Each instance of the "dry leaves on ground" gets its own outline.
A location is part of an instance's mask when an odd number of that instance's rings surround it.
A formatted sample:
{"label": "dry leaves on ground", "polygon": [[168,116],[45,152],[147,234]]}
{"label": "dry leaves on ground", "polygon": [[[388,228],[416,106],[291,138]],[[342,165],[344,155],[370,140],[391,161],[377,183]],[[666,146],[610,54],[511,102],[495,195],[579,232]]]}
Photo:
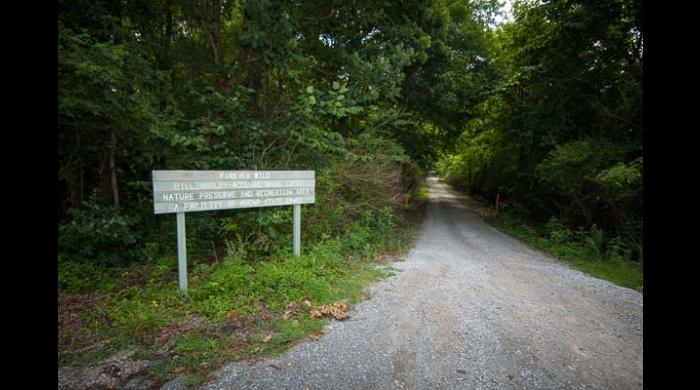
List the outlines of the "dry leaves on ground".
{"label": "dry leaves on ground", "polygon": [[315,318],[320,317],[324,315],[333,317],[338,320],[343,320],[349,316],[347,304],[338,301],[334,303],[315,308],[312,308],[309,312],[310,317]]}

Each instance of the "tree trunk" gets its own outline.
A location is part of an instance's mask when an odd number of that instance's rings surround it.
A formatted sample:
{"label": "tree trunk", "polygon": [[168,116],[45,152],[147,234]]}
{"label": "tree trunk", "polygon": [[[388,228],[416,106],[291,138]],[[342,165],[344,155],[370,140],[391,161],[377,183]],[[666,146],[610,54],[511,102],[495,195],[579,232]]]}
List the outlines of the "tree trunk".
{"label": "tree trunk", "polygon": [[166,21],[166,25],[165,38],[166,48],[169,49],[172,38],[173,24],[173,7],[172,0],[168,0],[166,3],[167,12]]}
{"label": "tree trunk", "polygon": [[199,24],[204,33],[208,38],[214,53],[214,61],[217,66],[221,65],[222,59],[221,51],[220,28],[221,4],[220,0],[212,0],[209,2],[206,0],[202,3],[193,1],[185,2],[188,10],[194,19],[195,23]]}
{"label": "tree trunk", "polygon": [[109,165],[111,180],[111,186],[113,197],[115,207],[119,208],[119,194],[117,178],[115,162],[114,156],[116,148],[116,135],[114,130],[112,128],[111,133],[111,145],[109,151]]}
{"label": "tree trunk", "polygon": [[214,58],[216,66],[220,66],[222,61],[221,58],[221,50],[220,27],[220,21],[221,7],[220,0],[212,0],[212,22],[210,32],[210,39],[211,43],[214,53]]}
{"label": "tree trunk", "polygon": [[80,178],[79,205],[80,203],[81,205],[85,198],[84,195],[84,169],[81,165],[80,172]]}
{"label": "tree trunk", "polygon": [[169,69],[172,63],[171,57],[172,59],[171,45],[173,33],[173,0],[166,0],[164,13],[165,11],[164,32],[162,29],[161,44],[163,49],[158,52],[159,66],[165,69]]}
{"label": "tree trunk", "polygon": [[80,185],[79,178],[77,181],[74,174],[69,174],[65,180],[67,184],[69,195],[69,201],[70,207],[74,208],[78,208],[80,205]]}

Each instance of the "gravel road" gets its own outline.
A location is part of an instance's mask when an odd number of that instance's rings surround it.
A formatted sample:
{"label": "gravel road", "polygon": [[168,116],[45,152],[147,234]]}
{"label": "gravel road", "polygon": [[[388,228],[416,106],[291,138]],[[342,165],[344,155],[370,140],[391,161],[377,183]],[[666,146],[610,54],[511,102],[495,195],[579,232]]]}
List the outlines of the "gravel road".
{"label": "gravel road", "polygon": [[223,367],[204,389],[438,389],[641,389],[643,385],[643,296],[638,292],[587,276],[529,248],[524,244],[494,229],[465,207],[459,196],[450,194],[435,178],[428,178],[431,194],[418,240],[404,261],[391,263],[397,274],[367,288],[372,298],[356,305],[347,321],[329,323],[321,340],[300,343],[281,356],[252,363],[240,362]]}

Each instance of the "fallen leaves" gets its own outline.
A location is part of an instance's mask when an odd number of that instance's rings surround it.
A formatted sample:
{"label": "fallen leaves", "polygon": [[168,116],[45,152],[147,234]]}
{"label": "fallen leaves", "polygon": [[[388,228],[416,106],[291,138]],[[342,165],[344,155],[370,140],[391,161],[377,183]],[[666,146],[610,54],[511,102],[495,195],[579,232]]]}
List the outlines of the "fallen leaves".
{"label": "fallen leaves", "polygon": [[340,301],[336,301],[335,303],[315,308],[312,308],[309,312],[309,316],[313,318],[317,318],[323,316],[323,315],[333,317],[338,320],[342,320],[349,317],[348,308],[347,304]]}
{"label": "fallen leaves", "polygon": [[265,336],[262,340],[263,343],[265,343],[269,342],[272,336],[273,335],[269,335]]}

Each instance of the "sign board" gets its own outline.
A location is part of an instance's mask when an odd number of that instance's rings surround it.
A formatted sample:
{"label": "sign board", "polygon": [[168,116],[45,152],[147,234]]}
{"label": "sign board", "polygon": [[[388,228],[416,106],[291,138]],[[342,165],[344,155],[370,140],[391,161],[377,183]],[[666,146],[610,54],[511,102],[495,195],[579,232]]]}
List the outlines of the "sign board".
{"label": "sign board", "polygon": [[278,206],[315,203],[315,171],[153,171],[154,214],[231,209]]}
{"label": "sign board", "polygon": [[176,213],[177,219],[178,261],[180,290],[187,292],[186,241],[185,212],[293,205],[293,251],[295,255],[300,256],[301,204],[315,203],[315,171],[203,171],[161,170],[152,172],[154,214]]}

